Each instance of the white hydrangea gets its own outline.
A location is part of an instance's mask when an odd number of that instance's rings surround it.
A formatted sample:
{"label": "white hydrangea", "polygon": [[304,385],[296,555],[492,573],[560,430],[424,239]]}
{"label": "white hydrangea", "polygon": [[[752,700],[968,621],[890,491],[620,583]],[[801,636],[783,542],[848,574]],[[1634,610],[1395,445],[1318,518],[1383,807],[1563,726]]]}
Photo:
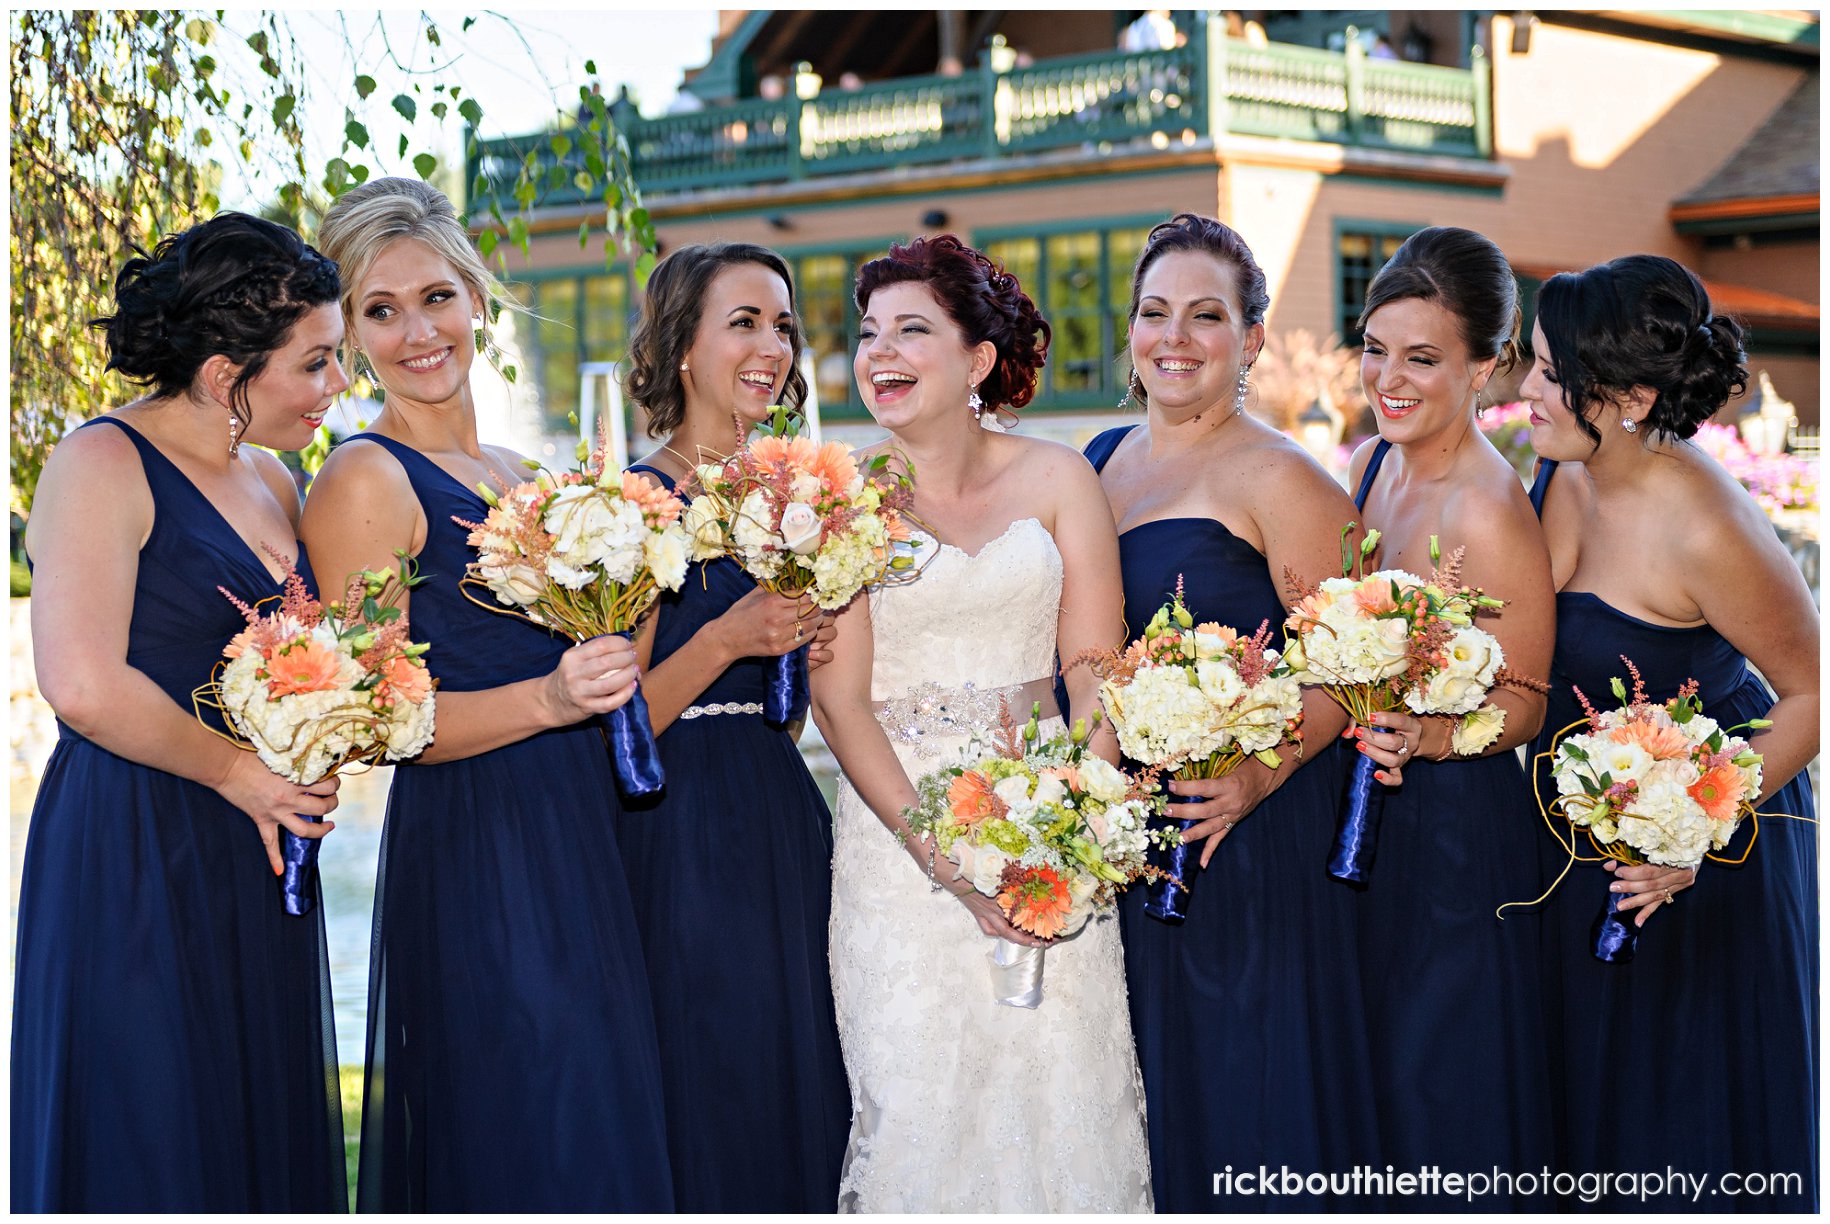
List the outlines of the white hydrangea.
{"label": "white hydrangea", "polygon": [[658,531],[649,531],[643,540],[643,552],[645,564],[653,575],[657,586],[668,591],[678,590],[684,582],[688,565],[688,536],[676,523]]}

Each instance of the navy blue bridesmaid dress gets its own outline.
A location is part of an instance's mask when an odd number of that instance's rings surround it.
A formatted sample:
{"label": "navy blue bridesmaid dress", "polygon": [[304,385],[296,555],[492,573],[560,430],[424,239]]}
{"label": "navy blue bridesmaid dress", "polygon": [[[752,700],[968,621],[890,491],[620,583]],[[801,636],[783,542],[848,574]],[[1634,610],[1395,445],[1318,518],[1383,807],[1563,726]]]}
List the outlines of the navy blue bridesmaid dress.
{"label": "navy blue bridesmaid dress", "polygon": [[[20,1212],[342,1212],[348,1207],[322,904],[303,917],[287,915],[258,830],[245,814],[205,786],[111,754],[59,722],[59,740],[41,781],[29,828],[19,903],[12,1047],[11,1204]],[[103,417],[87,426],[121,428],[138,450],[156,511],[151,533],[139,553],[127,658],[190,716],[192,690],[204,682],[245,619],[216,589],[219,584],[250,604],[280,593],[281,584],[203,494],[148,440],[119,418]]]}
{"label": "navy blue bridesmaid dress", "polygon": [[[731,665],[657,738],[668,783],[655,801],[626,801],[617,826],[649,972],[660,1051],[675,1199],[680,1211],[831,1213],[835,1205],[852,1110],[831,992],[827,947],[833,841],[829,809],[790,736],[761,718],[768,660],[752,658]],[[681,591],[662,594],[650,666],[656,667],[756,586],[734,560],[691,565]],[[668,475],[645,465],[639,469],[672,488]]]}
{"label": "navy blue bridesmaid dress", "polygon": [[[1533,1178],[1471,1200],[1458,1196],[1401,1196],[1390,1200],[1396,1210],[1543,1210],[1551,1201],[1541,1175],[1553,1162],[1553,1115],[1538,938],[1544,921],[1533,910],[1510,911],[1503,922],[1494,913],[1505,902],[1532,900],[1542,892],[1537,843],[1544,836],[1530,786],[1516,752],[1465,760],[1407,762],[1400,787],[1386,789],[1376,860],[1359,901],[1361,967],[1384,1159],[1399,1171],[1435,1166],[1446,1172],[1530,1172]],[[1355,495],[1362,510],[1391,443],[1379,441]]]}
{"label": "navy blue bridesmaid dress", "polygon": [[[664,1211],[672,1208],[658,1054],[644,966],[615,831],[617,792],[601,721],[593,718],[454,762],[399,765],[391,786],[376,893],[358,1207],[365,1211]],[[522,620],[472,604],[457,584],[473,554],[456,518],[480,522],[489,509],[480,497],[416,450],[376,434],[363,434],[400,461],[425,512],[427,530],[410,611],[415,638],[432,643],[425,660],[444,693],[483,690],[548,674],[571,643]]]}
{"label": "navy blue bridesmaid dress", "polygon": [[[1646,922],[1630,964],[1607,964],[1592,957],[1590,931],[1612,880],[1598,863],[1577,863],[1546,904],[1547,963],[1555,988],[1563,1166],[1574,1171],[1676,1170],[1712,1179],[1700,1203],[1677,1191],[1643,1200],[1635,1195],[1568,1204],[1580,1210],[1816,1212],[1818,1206],[1817,851],[1814,797],[1802,772],[1756,809],[1769,815],[1745,823],[1719,855],[1745,864],[1703,863],[1696,882]],[[1553,734],[1584,717],[1573,691],[1578,686],[1598,709],[1612,708],[1611,677],[1631,683],[1620,657],[1632,659],[1652,700],[1664,701],[1689,679],[1697,680],[1704,715],[1727,728],[1767,714],[1776,699],[1739,652],[1709,625],[1675,629],[1631,617],[1585,591],[1560,591],[1550,710],[1532,754],[1549,753]],[[1727,1173],[1793,1175],[1791,1184],[1763,1181],[1761,1193],[1717,1194]],[[1540,839],[1548,874],[1563,870],[1569,853],[1546,837]],[[1539,511],[1556,463],[1545,461],[1531,494]],[[1555,796],[1546,759],[1539,763],[1546,797]],[[1582,838],[1577,852],[1594,857],[1594,849]]]}
{"label": "navy blue bridesmaid dress", "polygon": [[[1309,740],[1310,759],[1229,834],[1207,867],[1194,875],[1186,923],[1171,926],[1144,914],[1145,888],[1127,889],[1121,907],[1131,1019],[1145,1086],[1154,1199],[1158,1212],[1348,1210],[1367,1202],[1346,1180],[1356,1166],[1373,1165],[1379,1156],[1355,942],[1354,896],[1328,879],[1325,866],[1349,761],[1341,743]],[[1172,518],[1139,524],[1119,537],[1128,634],[1136,634],[1182,580],[1185,603],[1196,622],[1216,621],[1249,635],[1267,620],[1280,644],[1285,610],[1264,556],[1211,518]],[[1260,1167],[1338,1175],[1326,1195],[1216,1194],[1213,1179],[1228,1168],[1256,1176]],[[1131,426],[1099,434],[1085,452],[1101,470]],[[1294,754],[1286,750],[1286,769],[1296,768]]]}

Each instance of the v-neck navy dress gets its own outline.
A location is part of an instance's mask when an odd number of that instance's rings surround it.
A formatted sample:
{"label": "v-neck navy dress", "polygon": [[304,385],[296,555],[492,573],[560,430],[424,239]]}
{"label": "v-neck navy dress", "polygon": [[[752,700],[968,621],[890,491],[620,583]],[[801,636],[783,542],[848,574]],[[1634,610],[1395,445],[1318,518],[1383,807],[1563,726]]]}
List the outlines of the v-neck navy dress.
{"label": "v-neck navy dress", "polygon": [[[366,1211],[665,1211],[673,1208],[656,1040],[645,969],[616,836],[617,793],[601,720],[589,719],[456,761],[397,766],[390,792],[376,893],[358,1207]],[[571,643],[534,625],[474,604],[458,588],[465,566],[475,555],[457,518],[479,523],[489,510],[480,497],[413,448],[380,435],[362,434],[344,444],[380,444],[402,464],[428,522],[410,609],[414,638],[431,643],[425,659],[443,694],[483,690],[548,674]]]}
{"label": "v-neck navy dress", "polygon": [[[343,1212],[347,1203],[323,906],[302,917],[286,914],[259,832],[248,816],[201,783],[121,758],[58,723],[59,739],[40,783],[27,838],[19,901],[12,1043],[11,1198],[14,1212]],[[193,697],[245,620],[217,586],[252,604],[280,593],[281,584],[201,491],[145,437],[118,417],[102,417],[83,428],[120,428],[137,448],[155,508],[153,527],[138,556],[127,659],[190,717]],[[296,568],[310,581],[303,554]]]}

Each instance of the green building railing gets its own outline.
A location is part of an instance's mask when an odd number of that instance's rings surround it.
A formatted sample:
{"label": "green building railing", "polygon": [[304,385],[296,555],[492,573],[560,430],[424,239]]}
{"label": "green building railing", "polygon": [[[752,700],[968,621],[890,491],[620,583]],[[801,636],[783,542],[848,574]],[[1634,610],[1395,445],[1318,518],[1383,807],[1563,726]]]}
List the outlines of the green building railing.
{"label": "green building railing", "polygon": [[[1492,156],[1489,65],[1477,48],[1468,70],[1368,59],[1352,37],[1344,54],[1284,44],[1257,45],[1216,34],[1169,51],[1101,53],[1045,60],[1021,69],[899,79],[848,91],[796,93],[777,100],[747,99],[691,113],[647,119],[632,116],[622,126],[638,185],[648,195],[773,182],[1080,146],[1101,147],[1157,137],[1177,139],[1233,133],[1480,158]],[[470,142],[468,165],[473,214],[497,195],[505,208],[514,205],[508,189],[526,158],[541,172],[537,204],[556,207],[588,200],[575,181],[579,151],[557,152],[548,133]]]}

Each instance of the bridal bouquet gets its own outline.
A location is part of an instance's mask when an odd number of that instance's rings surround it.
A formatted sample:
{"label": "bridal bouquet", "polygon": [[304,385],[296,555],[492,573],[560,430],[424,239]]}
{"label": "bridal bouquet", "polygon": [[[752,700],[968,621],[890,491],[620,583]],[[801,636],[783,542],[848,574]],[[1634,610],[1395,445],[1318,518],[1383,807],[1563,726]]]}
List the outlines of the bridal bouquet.
{"label": "bridal bouquet", "polygon": [[[1734,732],[1771,725],[1764,719],[1726,730],[1702,714],[1694,680],[1665,703],[1649,701],[1636,666],[1622,656],[1633,683],[1631,694],[1618,677],[1611,688],[1622,708],[1598,711],[1576,690],[1586,716],[1587,733],[1563,733],[1555,740],[1550,771],[1559,792],[1551,807],[1587,834],[1602,855],[1629,865],[1649,863],[1693,869],[1710,851],[1725,847],[1743,818],[1749,815],[1762,783],[1762,757]],[[1632,959],[1638,933],[1615,913],[1621,894],[1611,894],[1595,929],[1594,954],[1605,962],[1624,963]]]}
{"label": "bridal bouquet", "polygon": [[[493,604],[471,596],[472,602],[517,616],[579,642],[610,633],[628,637],[662,590],[678,590],[685,578],[689,543],[677,498],[649,476],[608,468],[601,448],[588,458],[583,469],[554,476],[544,472],[497,497],[487,486],[478,486],[490,509],[482,524],[455,520],[472,529],[467,542],[479,551],[459,585],[489,591]],[[606,716],[620,789],[627,796],[649,795],[665,782],[640,688],[628,703]]]}
{"label": "bridal bouquet", "polygon": [[[1285,660],[1300,683],[1321,687],[1362,726],[1371,726],[1370,715],[1405,708],[1416,713],[1455,716],[1453,747],[1457,753],[1474,754],[1491,744],[1503,730],[1504,710],[1482,702],[1496,683],[1543,689],[1544,684],[1507,670],[1499,641],[1472,622],[1477,614],[1502,608],[1503,603],[1461,583],[1459,572],[1464,551],[1458,548],[1444,565],[1435,536],[1429,541],[1433,572],[1429,580],[1395,568],[1354,578],[1355,558],[1347,542],[1351,523],[1343,531],[1343,576],[1306,587],[1286,571],[1296,601],[1285,625],[1288,639]],[[1382,793],[1374,780],[1375,762],[1363,755],[1356,762],[1328,870],[1333,877],[1356,883],[1364,883],[1375,852]],[[1368,531],[1356,558],[1362,564],[1377,547],[1380,532]]]}
{"label": "bridal bouquet", "polygon": [[[913,833],[958,866],[958,874],[996,901],[1013,927],[1047,940],[1063,939],[1076,935],[1093,915],[1111,910],[1119,890],[1133,879],[1152,873],[1144,858],[1153,838],[1148,821],[1154,806],[1148,788],[1085,749],[1085,727],[1042,740],[1036,711],[1020,732],[1006,710],[1003,725],[989,748],[976,741],[960,762],[928,773],[917,782],[917,804],[903,813]],[[1000,941],[992,956],[994,984],[1000,1004],[1033,1008],[1041,1003],[1042,949]]]}
{"label": "bridal bouquet", "polygon": [[[421,657],[429,646],[409,641],[407,620],[397,600],[415,581],[403,557],[403,574],[365,571],[352,579],[341,602],[323,608],[310,594],[298,572],[289,570],[277,607],[265,613],[219,588],[244,614],[248,625],[224,647],[224,660],[192,695],[195,707],[219,709],[235,740],[253,749],[271,772],[301,785],[311,785],[355,762],[396,761],[415,755],[430,743],[435,732],[433,682]],[[319,842],[284,832],[282,896],[287,913],[302,915],[311,909],[310,887]]]}
{"label": "bridal bouquet", "polygon": [[[773,430],[741,445],[729,459],[697,468],[684,521],[691,540],[689,555],[694,562],[730,555],[761,587],[793,599],[809,595],[822,610],[844,608],[862,589],[913,565],[903,515],[913,495],[908,478],[888,474],[888,456],[877,456],[863,472],[841,443],[817,444],[793,433],[789,413],[777,408]],[[770,722],[787,723],[802,717],[808,704],[807,645],[775,660],[764,713]]]}
{"label": "bridal bouquet", "polygon": [[[1175,779],[1224,778],[1252,755],[1273,769],[1282,763],[1278,745],[1300,739],[1301,689],[1272,647],[1268,623],[1249,638],[1216,623],[1195,624],[1184,603],[1179,582],[1175,599],[1157,610],[1141,636],[1119,652],[1093,662],[1102,679],[1101,699],[1125,756]],[[1171,817],[1167,821],[1175,835],[1162,875],[1151,880],[1145,912],[1165,922],[1180,923],[1186,918],[1190,884],[1197,866],[1193,850],[1179,835],[1195,822]],[[1199,802],[1199,798],[1164,794],[1168,802]]]}

